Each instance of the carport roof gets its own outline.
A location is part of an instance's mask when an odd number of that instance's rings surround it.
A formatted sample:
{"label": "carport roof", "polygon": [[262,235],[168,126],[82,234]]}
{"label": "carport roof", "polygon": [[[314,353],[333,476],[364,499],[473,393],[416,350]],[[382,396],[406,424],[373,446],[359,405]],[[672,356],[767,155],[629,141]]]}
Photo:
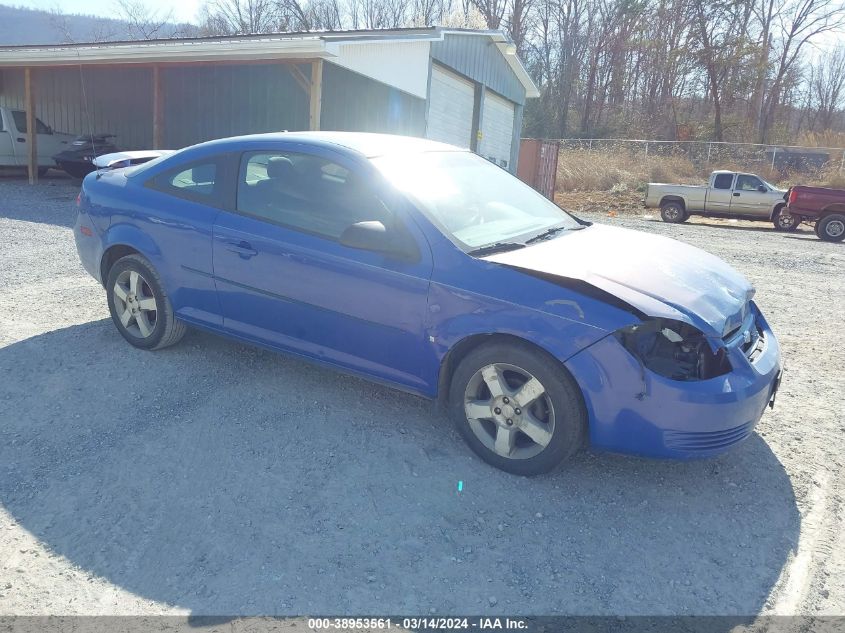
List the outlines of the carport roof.
{"label": "carport roof", "polygon": [[510,40],[504,32],[499,30],[478,30],[431,27],[423,28],[373,30],[327,31],[149,40],[0,47],[0,67],[49,67],[73,65],[108,65],[282,60],[330,59],[336,56],[334,44],[355,42],[402,41],[439,41],[451,33],[489,38],[498,49],[525,89],[528,97],[540,96],[538,89],[515,54],[509,54]]}

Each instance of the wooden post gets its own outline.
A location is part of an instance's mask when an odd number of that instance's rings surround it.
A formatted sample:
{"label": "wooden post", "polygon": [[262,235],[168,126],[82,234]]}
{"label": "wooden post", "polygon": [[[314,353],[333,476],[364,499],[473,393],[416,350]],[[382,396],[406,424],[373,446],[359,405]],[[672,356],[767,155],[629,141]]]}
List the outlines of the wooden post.
{"label": "wooden post", "polygon": [[163,149],[164,141],[164,98],[162,82],[162,74],[159,66],[157,65],[152,68],[153,76],[153,149]]}
{"label": "wooden post", "polygon": [[25,95],[26,119],[28,142],[28,158],[27,163],[29,184],[33,185],[38,183],[37,138],[35,92],[34,79],[32,69],[28,67],[25,70]]}
{"label": "wooden post", "polygon": [[322,93],[322,78],[323,64],[322,60],[316,60],[311,62],[311,76],[309,96],[310,105],[309,128],[311,131],[320,130],[321,105]]}

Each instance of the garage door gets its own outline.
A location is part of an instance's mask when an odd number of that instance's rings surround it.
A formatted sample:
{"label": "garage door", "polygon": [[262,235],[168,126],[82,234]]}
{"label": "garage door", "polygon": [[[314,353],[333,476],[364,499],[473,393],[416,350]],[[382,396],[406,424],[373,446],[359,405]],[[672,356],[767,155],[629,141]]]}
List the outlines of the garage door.
{"label": "garage door", "polygon": [[472,83],[438,66],[434,66],[432,70],[427,132],[427,137],[434,140],[451,144],[467,149],[471,147],[471,141],[475,95],[475,89]]}
{"label": "garage door", "polygon": [[482,115],[482,136],[479,146],[479,154],[503,167],[508,168],[511,160],[511,151],[513,136],[515,112],[513,102],[486,91],[483,104]]}

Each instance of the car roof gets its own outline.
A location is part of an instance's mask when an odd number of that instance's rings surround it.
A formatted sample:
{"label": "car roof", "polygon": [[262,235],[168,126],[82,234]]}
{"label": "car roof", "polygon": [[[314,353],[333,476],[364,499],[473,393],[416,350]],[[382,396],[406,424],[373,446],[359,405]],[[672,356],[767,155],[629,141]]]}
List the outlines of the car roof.
{"label": "car roof", "polygon": [[357,153],[367,158],[389,155],[431,152],[456,152],[469,151],[450,145],[418,137],[373,133],[323,131],[286,132],[248,135],[210,141],[200,145],[231,145],[236,146],[264,141],[278,141],[295,142],[317,146],[341,148]]}

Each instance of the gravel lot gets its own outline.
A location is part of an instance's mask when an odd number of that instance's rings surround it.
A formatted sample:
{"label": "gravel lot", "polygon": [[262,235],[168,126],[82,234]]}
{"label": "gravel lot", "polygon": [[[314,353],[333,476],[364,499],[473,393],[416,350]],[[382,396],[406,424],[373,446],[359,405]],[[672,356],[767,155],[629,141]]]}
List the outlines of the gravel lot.
{"label": "gravel lot", "polygon": [[627,614],[845,614],[845,476],[843,398],[845,355],[840,339],[845,311],[845,245],[820,242],[808,229],[786,236],[763,224],[696,221],[678,227],[634,216],[593,218],[673,236],[724,257],[757,284],[759,303],[782,342],[787,370],[776,408],[766,413],[756,433],[733,452],[715,460],[675,463],[584,452],[556,475],[526,480],[499,472],[481,463],[423,400],[274,354],[194,331],[177,347],[150,354],[128,347],[108,320],[104,291],[80,268],[71,231],[76,185],[58,177],[32,189],[19,179],[0,178],[0,614],[294,614],[337,613]]}

